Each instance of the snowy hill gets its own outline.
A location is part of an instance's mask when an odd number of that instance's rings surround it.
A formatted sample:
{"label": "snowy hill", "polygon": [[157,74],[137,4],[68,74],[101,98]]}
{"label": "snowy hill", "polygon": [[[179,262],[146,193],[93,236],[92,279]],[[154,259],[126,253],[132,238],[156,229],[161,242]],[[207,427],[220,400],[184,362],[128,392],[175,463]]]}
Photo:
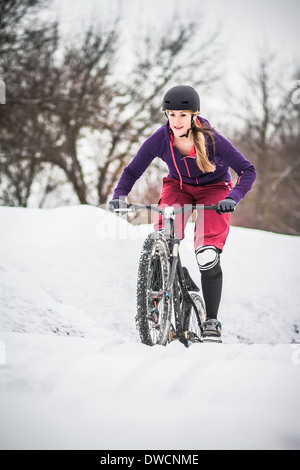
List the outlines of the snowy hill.
{"label": "snowy hill", "polygon": [[[106,211],[87,206],[76,206],[51,210],[37,210],[0,207],[0,214],[0,413],[1,419],[0,448],[127,449],[300,449],[300,344],[291,343],[300,339],[299,290],[299,238],[252,230],[232,227],[222,258],[224,277],[224,291],[220,317],[223,324],[223,345],[197,344],[187,349],[175,342],[166,347],[151,348],[140,344],[135,325],[136,275],[140,251],[145,237],[152,230],[151,226],[133,226]],[[182,246],[182,260],[198,283],[199,275],[194,256],[191,225]]]}

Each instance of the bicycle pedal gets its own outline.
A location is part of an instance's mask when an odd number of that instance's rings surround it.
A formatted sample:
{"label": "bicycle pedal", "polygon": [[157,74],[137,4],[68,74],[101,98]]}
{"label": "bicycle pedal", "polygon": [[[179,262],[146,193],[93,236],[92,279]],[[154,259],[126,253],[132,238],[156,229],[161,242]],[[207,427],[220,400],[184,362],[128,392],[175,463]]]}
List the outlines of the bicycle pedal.
{"label": "bicycle pedal", "polygon": [[170,332],[168,341],[169,343],[175,340],[176,338],[175,337],[175,333],[174,332]]}
{"label": "bicycle pedal", "polygon": [[201,342],[201,338],[199,338],[199,336],[193,332],[188,331],[184,333],[186,333],[186,339],[193,343],[196,343]]}
{"label": "bicycle pedal", "polygon": [[176,332],[173,327],[170,329],[169,336],[169,342],[171,342],[175,340],[176,338],[177,340],[176,336]]}
{"label": "bicycle pedal", "polygon": [[197,335],[193,332],[187,331],[183,331],[178,338],[180,342],[186,346],[187,348],[192,343],[197,343],[201,342],[201,340],[198,335]]}

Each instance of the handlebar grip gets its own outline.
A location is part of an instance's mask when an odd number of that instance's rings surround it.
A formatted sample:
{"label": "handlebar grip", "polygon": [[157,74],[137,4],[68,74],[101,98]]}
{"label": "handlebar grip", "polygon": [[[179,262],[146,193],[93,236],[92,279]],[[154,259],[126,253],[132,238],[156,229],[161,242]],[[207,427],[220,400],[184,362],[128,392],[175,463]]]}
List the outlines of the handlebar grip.
{"label": "handlebar grip", "polygon": [[212,204],[209,206],[204,206],[204,209],[213,210],[215,211],[218,210],[218,205],[216,204]]}

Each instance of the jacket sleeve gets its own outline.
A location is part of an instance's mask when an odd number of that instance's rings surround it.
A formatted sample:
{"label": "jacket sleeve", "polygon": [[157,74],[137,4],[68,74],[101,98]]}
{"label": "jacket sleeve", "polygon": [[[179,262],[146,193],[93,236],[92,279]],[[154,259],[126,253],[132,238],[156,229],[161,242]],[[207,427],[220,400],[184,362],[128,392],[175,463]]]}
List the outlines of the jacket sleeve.
{"label": "jacket sleeve", "polygon": [[127,196],[135,183],[145,171],[151,163],[156,156],[158,156],[157,151],[156,139],[151,135],[142,145],[136,155],[128,166],[124,168],[124,169],[117,185],[114,191],[113,199],[118,199],[118,198]]}
{"label": "jacket sleeve", "polygon": [[226,139],[222,136],[218,134],[215,141],[216,147],[217,164],[223,164],[227,165],[237,173],[238,177],[237,183],[227,197],[234,199],[237,204],[243,199],[252,186],[256,178],[256,171],[253,165]]}

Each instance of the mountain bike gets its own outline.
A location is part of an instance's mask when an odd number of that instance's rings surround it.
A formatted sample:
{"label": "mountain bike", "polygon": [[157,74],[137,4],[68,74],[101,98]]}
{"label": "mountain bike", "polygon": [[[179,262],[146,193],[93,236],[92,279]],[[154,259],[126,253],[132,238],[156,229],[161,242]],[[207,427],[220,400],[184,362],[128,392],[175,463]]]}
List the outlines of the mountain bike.
{"label": "mountain bike", "polygon": [[142,343],[150,346],[157,345],[166,345],[174,340],[178,340],[188,347],[190,343],[201,342],[201,337],[206,316],[204,301],[199,293],[200,289],[191,277],[186,267],[182,266],[179,250],[181,240],[175,237],[174,228],[175,216],[182,213],[186,210],[217,210],[217,205],[191,205],[178,208],[170,207],[163,208],[151,205],[147,206],[126,203],[126,208],[116,209],[116,212],[135,212],[141,210],[153,211],[162,215],[165,219],[164,229],[158,232],[150,233],[144,242],[140,257],[137,278],[137,305],[136,324]]}

